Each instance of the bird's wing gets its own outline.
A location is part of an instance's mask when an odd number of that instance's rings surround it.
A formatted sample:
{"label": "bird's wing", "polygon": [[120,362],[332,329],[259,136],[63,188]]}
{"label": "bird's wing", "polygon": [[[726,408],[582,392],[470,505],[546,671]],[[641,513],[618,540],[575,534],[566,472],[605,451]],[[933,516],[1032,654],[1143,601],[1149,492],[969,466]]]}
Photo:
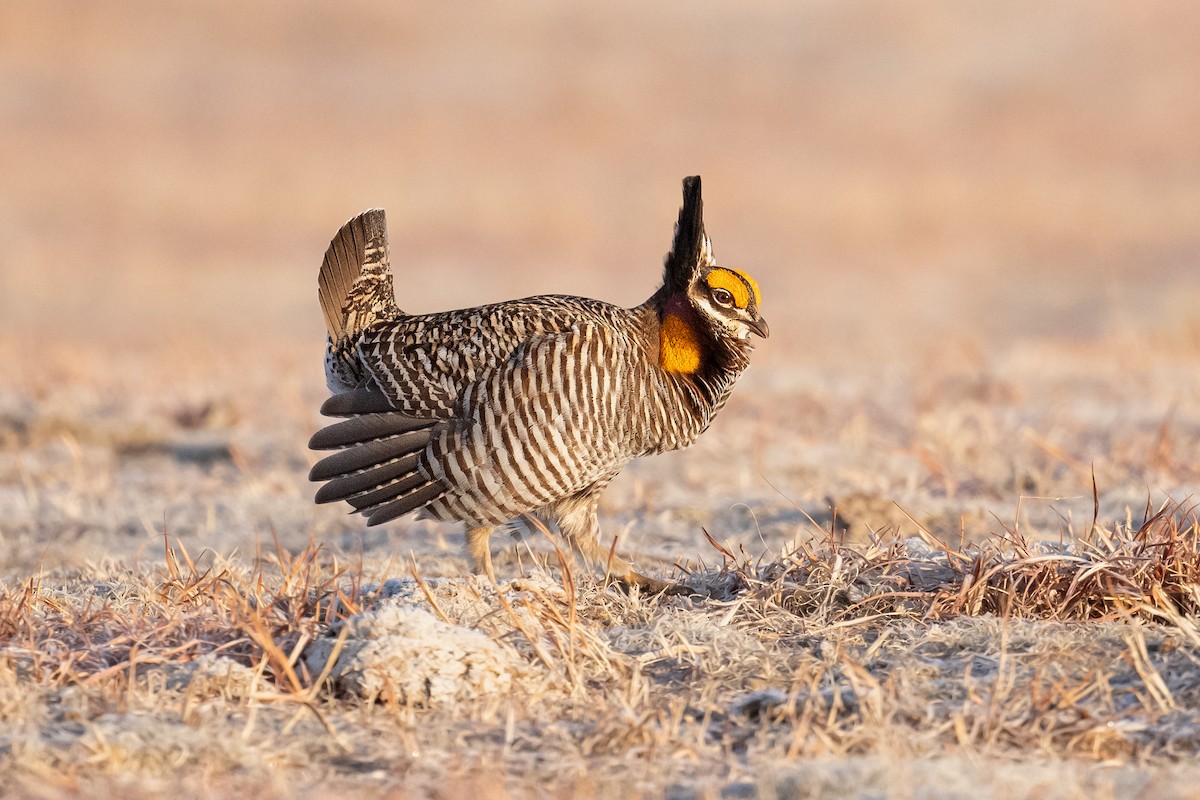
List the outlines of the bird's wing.
{"label": "bird's wing", "polygon": [[376,525],[425,506],[439,518],[499,523],[580,491],[629,461],[630,424],[637,418],[631,393],[634,360],[618,335],[602,324],[584,321],[561,333],[542,334],[527,339],[491,369],[485,370],[459,393],[449,414],[440,409],[435,417],[396,408],[393,399],[373,386],[333,396],[322,408],[323,413],[351,418],[317,432],[309,445],[315,449],[340,449],[314,466],[309,478],[326,482],[317,495],[318,503],[346,500]]}

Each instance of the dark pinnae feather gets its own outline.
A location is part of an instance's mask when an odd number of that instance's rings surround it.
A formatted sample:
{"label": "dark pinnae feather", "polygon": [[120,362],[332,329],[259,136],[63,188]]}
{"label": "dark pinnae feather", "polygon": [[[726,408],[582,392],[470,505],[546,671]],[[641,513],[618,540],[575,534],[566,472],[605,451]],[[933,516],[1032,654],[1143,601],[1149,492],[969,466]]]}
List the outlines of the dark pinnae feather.
{"label": "dark pinnae feather", "polygon": [[322,405],[320,411],[322,415],[336,417],[348,417],[363,414],[381,413],[395,411],[391,402],[373,383],[363,387],[331,396]]}
{"label": "dark pinnae feather", "polygon": [[313,481],[323,481],[373,467],[404,455],[422,450],[428,444],[430,437],[429,429],[425,429],[382,439],[364,442],[340,451],[324,458],[315,464],[310,471],[309,479]]}
{"label": "dark pinnae feather", "polygon": [[375,413],[354,417],[344,422],[327,426],[313,435],[309,442],[309,449],[324,450],[344,448],[367,441],[384,438],[427,428],[435,424],[433,420],[423,420],[392,413]]}
{"label": "dark pinnae feather", "polygon": [[683,179],[683,202],[676,225],[672,247],[665,260],[664,281],[668,294],[675,294],[686,290],[697,268],[703,260],[705,235],[703,221],[703,206],[701,194],[701,180],[698,175]]}

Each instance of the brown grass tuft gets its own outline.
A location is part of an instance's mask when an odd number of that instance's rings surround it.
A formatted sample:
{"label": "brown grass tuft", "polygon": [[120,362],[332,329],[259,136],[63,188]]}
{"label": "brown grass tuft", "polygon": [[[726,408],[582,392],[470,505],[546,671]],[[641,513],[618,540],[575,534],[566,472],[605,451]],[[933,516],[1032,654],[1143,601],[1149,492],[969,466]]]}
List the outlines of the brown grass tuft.
{"label": "brown grass tuft", "polygon": [[1061,621],[1110,621],[1134,616],[1186,625],[1185,617],[1200,614],[1200,525],[1195,506],[1169,501],[1135,527],[1119,523],[1107,528],[1094,523],[1089,538],[1072,546],[1029,541],[1012,529],[977,547],[956,549],[925,535],[902,540],[883,532],[866,547],[833,544],[826,549],[803,545],[765,565],[754,565],[713,543],[725,558],[726,568],[704,580],[719,594],[728,595],[745,591],[764,604],[825,624],[854,624],[895,616],[931,621],[982,615]]}

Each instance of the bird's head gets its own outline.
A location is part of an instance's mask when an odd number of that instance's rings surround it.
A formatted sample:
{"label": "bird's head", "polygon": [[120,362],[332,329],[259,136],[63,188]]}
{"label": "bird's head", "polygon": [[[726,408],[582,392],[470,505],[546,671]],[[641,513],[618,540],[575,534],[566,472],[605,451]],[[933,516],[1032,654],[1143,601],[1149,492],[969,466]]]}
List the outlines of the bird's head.
{"label": "bird's head", "polygon": [[745,341],[752,334],[766,339],[769,334],[768,324],[759,311],[760,293],[756,282],[749,275],[731,268],[715,266],[700,270],[689,288],[687,295],[690,304],[717,335]]}
{"label": "bird's head", "polygon": [[712,335],[718,338],[746,341],[751,334],[764,338],[769,335],[769,327],[759,311],[761,297],[758,285],[749,275],[738,270],[718,265],[713,254],[711,242],[704,232],[700,177],[692,176],[683,181],[683,202],[676,227],[672,248],[665,261],[664,280],[668,306],[678,307],[682,298],[694,310],[696,319]]}

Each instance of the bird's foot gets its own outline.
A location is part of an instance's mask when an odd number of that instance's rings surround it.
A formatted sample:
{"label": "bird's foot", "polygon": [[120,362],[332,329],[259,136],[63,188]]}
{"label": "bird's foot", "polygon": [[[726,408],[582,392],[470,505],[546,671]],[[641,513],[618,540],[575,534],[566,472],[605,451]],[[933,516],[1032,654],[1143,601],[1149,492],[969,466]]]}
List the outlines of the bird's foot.
{"label": "bird's foot", "polygon": [[679,596],[703,596],[703,592],[683,584],[663,581],[640,574],[631,569],[625,576],[614,578],[614,582],[629,590],[635,587],[646,595]]}

